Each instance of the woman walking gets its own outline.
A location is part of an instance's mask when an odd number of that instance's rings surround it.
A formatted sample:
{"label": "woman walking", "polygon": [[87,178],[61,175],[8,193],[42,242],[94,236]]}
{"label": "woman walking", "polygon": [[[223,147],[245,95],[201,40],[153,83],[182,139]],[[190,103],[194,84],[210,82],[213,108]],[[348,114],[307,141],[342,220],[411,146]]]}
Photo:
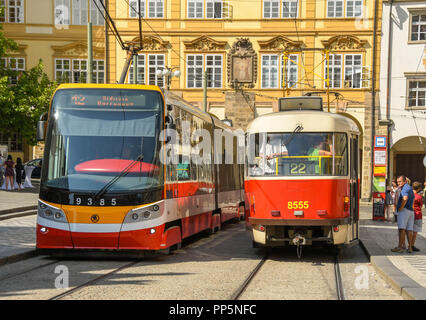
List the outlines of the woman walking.
{"label": "woman walking", "polygon": [[21,158],[18,157],[17,159],[17,163],[15,167],[16,175],[16,181],[18,185],[18,189],[21,190],[22,188],[21,183],[22,185],[22,173],[24,169]]}
{"label": "woman walking", "polygon": [[14,188],[14,171],[13,169],[14,163],[11,155],[8,155],[6,162],[4,163],[5,171],[6,184],[5,186],[7,191],[8,189],[8,184],[9,182],[11,186],[11,190],[15,189]]}

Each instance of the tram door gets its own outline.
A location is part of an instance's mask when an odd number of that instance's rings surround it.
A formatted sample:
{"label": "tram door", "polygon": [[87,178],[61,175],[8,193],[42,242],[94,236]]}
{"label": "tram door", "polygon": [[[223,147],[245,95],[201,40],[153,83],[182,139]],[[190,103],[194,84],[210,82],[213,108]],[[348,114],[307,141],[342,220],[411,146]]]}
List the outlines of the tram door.
{"label": "tram door", "polygon": [[357,135],[352,135],[350,141],[350,193],[350,211],[352,234],[352,240],[357,240],[359,237],[358,233],[359,215],[359,178],[358,180],[359,172],[359,150],[358,139],[359,139]]}

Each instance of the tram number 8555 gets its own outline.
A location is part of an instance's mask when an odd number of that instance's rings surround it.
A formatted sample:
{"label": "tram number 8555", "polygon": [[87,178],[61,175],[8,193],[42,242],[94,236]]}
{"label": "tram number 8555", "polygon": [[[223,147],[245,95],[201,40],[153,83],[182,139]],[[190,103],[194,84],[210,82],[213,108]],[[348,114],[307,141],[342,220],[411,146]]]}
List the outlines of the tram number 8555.
{"label": "tram number 8555", "polygon": [[308,209],[309,207],[309,202],[307,201],[289,201],[288,204],[288,209]]}

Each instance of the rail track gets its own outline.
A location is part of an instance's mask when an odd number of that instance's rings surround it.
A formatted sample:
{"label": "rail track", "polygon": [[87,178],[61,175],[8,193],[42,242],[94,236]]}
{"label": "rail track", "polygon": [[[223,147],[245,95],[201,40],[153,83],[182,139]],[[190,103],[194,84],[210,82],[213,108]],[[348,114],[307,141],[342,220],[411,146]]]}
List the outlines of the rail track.
{"label": "rail track", "polygon": [[[262,267],[267,261],[269,257],[269,253],[267,251],[252,271],[246,278],[240,287],[234,292],[230,298],[232,300],[238,300],[243,294],[250,285],[252,281],[262,268]],[[339,252],[337,251],[333,253],[334,255],[334,275],[336,292],[336,296],[337,300],[345,300],[344,289],[340,268],[339,263]]]}

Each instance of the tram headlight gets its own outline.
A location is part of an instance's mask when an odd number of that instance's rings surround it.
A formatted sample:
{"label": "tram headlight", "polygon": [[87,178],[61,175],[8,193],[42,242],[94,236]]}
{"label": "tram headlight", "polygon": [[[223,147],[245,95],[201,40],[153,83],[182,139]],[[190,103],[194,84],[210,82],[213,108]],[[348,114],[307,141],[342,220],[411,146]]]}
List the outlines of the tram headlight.
{"label": "tram headlight", "polygon": [[65,213],[59,208],[49,205],[39,200],[38,207],[38,216],[42,217],[43,218],[57,222],[67,223],[69,221],[67,221]]}
{"label": "tram headlight", "polygon": [[161,207],[162,209],[161,203],[156,204],[152,205],[147,205],[132,209],[126,215],[125,220],[124,218],[124,223],[129,223],[142,222],[146,220],[153,219],[158,217],[161,216],[162,212]]}

